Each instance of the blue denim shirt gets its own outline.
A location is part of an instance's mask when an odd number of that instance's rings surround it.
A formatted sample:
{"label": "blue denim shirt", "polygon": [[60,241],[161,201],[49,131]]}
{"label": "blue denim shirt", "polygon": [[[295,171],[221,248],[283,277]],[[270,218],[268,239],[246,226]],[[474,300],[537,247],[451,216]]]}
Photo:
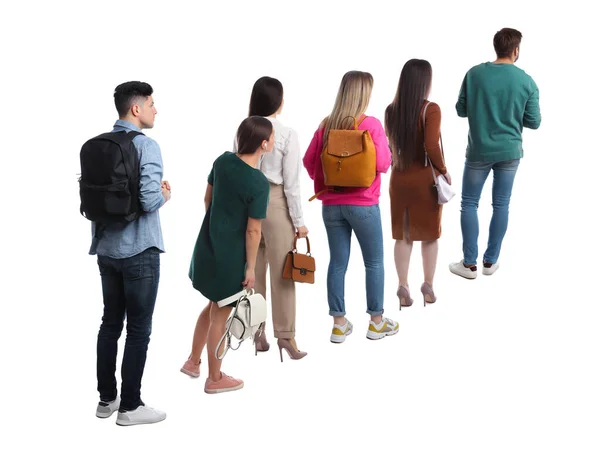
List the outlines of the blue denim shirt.
{"label": "blue denim shirt", "polygon": [[[95,237],[95,223],[92,223],[92,243],[89,251],[90,255],[100,255],[118,259],[131,257],[138,254],[151,247],[156,247],[164,253],[164,246],[159,214],[159,209],[165,202],[161,189],[163,167],[160,147],[154,140],[144,135],[138,135],[133,140],[134,145],[138,151],[140,158],[140,201],[144,213],[136,220],[125,225],[119,224],[112,224],[106,227],[100,238]],[[117,119],[112,132],[125,131],[141,131],[138,127],[127,121]]]}

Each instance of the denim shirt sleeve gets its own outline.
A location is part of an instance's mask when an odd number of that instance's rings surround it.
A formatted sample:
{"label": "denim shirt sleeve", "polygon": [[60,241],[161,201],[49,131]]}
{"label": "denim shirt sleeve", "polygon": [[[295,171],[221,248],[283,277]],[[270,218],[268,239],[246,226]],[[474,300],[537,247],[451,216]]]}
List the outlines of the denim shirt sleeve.
{"label": "denim shirt sleeve", "polygon": [[163,171],[162,159],[159,145],[153,139],[147,138],[142,138],[140,144],[140,200],[142,208],[145,212],[153,212],[159,209],[164,203],[164,199],[161,186]]}

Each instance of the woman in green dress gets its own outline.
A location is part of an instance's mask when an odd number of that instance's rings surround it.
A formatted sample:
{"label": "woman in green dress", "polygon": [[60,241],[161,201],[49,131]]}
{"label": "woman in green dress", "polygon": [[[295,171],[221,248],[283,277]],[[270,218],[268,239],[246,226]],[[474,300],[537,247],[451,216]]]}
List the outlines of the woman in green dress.
{"label": "woman in green dress", "polygon": [[261,155],[272,151],[274,143],[273,125],[268,119],[252,115],[242,122],[237,133],[238,153],[227,151],[216,159],[210,172],[204,201],[206,213],[195,247],[189,272],[194,287],[210,300],[198,318],[194,334],[191,354],[180,371],[193,377],[199,377],[201,353],[206,345],[208,352],[209,373],[205,385],[205,393],[219,393],[243,388],[243,381],[221,373],[221,361],[215,355],[218,343],[225,331],[225,323],[231,312],[231,306],[218,307],[217,302],[240,293],[244,289],[254,288],[256,260],[261,236],[261,220],[266,217],[270,188],[267,178],[257,167]]}

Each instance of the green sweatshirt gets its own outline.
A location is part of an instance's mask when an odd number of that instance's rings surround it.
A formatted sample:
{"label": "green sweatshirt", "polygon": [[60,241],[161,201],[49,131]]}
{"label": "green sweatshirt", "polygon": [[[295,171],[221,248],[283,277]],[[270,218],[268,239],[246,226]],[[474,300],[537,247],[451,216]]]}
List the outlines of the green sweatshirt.
{"label": "green sweatshirt", "polygon": [[496,162],[521,158],[523,154],[522,143],[522,127],[537,129],[541,122],[538,86],[528,74],[513,64],[497,64],[488,62],[477,65],[468,71],[463,81],[456,107],[459,117],[468,117],[469,132],[466,156],[469,161],[477,161]]}

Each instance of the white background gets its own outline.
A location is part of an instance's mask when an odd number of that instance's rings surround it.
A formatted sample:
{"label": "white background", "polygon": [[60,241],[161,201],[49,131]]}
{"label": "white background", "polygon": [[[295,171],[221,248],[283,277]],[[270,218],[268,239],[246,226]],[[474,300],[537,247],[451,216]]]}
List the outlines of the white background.
{"label": "white background", "polygon": [[[0,69],[3,185],[0,325],[1,363],[0,447],[9,448],[49,444],[68,448],[125,447],[253,447],[563,448],[598,448],[598,317],[600,310],[597,282],[597,181],[597,38],[591,11],[583,2],[450,1],[370,2],[251,1],[241,2],[21,2],[0,7]],[[255,357],[249,343],[225,357],[224,372],[245,379],[243,391],[213,396],[202,393],[207,364],[203,362],[201,379],[191,380],[178,371],[189,354],[196,317],[206,302],[192,287],[186,272],[203,216],[203,196],[211,161],[229,148],[237,126],[246,115],[252,84],[265,74],[283,81],[286,107],[280,120],[298,131],[302,148],[306,148],[319,121],[330,112],[342,74],[351,69],[370,71],[376,80],[368,113],[382,120],[385,107],[393,100],[402,64],[414,57],[430,60],[435,75],[431,99],[440,104],[447,164],[459,194],[468,124],[456,116],[454,106],[464,73],[475,64],[494,59],[492,35],[506,25],[524,33],[519,64],[539,84],[543,121],[539,131],[524,131],[525,155],[517,175],[500,269],[493,277],[467,281],[450,275],[446,265],[462,257],[458,197],[445,207],[436,284],[438,303],[424,309],[417,294],[422,279],[420,248],[416,243],[409,277],[416,299],[414,307],[398,312],[387,187],[389,174],[383,176],[381,204],[385,243],[386,315],[401,322],[399,335],[376,342],[366,340],[367,321],[362,260],[355,239],[346,285],[348,318],[355,323],[355,332],[342,346],[329,343],[331,325],[326,298],[327,244],[318,201],[303,204],[318,269],[316,284],[298,286],[298,342],[310,354],[302,361],[279,360],[274,338],[271,351]],[[88,255],[90,224],[78,214],[79,148],[88,138],[111,129],[116,117],[112,96],[115,85],[128,80],[143,80],[152,84],[158,113],[155,128],[146,132],[160,143],[173,198],[160,212],[167,252],[162,257],[161,280],[142,392],[147,404],[167,411],[167,420],[155,425],[121,429],[113,421],[96,419],[95,344],[103,306],[96,259]],[[491,211],[491,185],[488,181],[481,202],[480,249],[484,250]],[[303,198],[313,195],[309,176],[302,172]]]}

